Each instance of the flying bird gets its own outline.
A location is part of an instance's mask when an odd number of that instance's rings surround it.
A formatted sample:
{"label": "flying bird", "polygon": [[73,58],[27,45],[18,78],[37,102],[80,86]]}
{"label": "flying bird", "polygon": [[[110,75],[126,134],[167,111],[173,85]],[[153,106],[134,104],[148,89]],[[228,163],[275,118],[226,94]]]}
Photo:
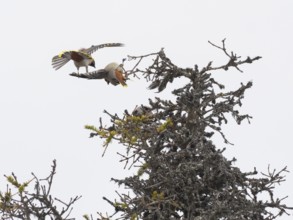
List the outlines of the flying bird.
{"label": "flying bird", "polygon": [[104,77],[105,81],[109,84],[110,83],[115,86],[119,84],[119,83],[123,86],[127,86],[126,81],[126,77],[125,79],[123,68],[117,63],[114,62],[109,64],[102,70],[100,70],[100,74],[104,75]]}
{"label": "flying bird", "polygon": [[95,68],[95,61],[91,55],[93,53],[99,49],[106,47],[120,47],[124,45],[125,44],[119,43],[105,43],[107,44],[102,44],[94,46],[94,45],[88,48],[83,48],[77,51],[72,50],[66,51],[61,52],[60,54],[53,57],[52,60],[52,65],[55,70],[57,70],[63,66],[71,60],[73,60],[79,74],[79,68],[81,67],[85,67],[86,69],[87,74],[88,72],[88,66],[91,66]]}
{"label": "flying bird", "polygon": [[120,84],[123,86],[127,86],[126,81],[125,74],[123,68],[118,63],[112,62],[113,63],[109,63],[104,69],[100,69],[86,74],[72,73],[69,75],[81,78],[92,79],[105,79],[105,81],[109,84],[116,86],[119,84]]}

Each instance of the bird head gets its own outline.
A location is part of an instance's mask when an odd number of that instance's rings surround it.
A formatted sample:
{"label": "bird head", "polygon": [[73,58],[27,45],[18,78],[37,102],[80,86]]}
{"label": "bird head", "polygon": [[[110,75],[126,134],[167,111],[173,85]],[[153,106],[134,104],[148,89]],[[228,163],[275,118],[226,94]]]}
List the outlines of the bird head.
{"label": "bird head", "polygon": [[95,69],[95,61],[93,59],[92,62],[88,65],[94,67]]}

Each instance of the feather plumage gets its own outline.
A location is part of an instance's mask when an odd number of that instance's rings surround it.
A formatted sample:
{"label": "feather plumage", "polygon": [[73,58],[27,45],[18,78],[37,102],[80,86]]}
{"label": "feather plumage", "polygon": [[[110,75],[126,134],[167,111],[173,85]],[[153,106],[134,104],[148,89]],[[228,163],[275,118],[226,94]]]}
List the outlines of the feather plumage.
{"label": "feather plumage", "polygon": [[92,66],[95,67],[95,62],[91,55],[91,54],[99,49],[106,47],[120,47],[124,45],[120,43],[105,43],[107,44],[94,45],[86,49],[81,49],[78,51],[71,50],[69,51],[64,51],[57,55],[52,58],[52,65],[55,70],[59,69],[71,60],[73,60],[75,65],[77,67],[77,71],[79,68],[83,66],[85,67],[87,72],[88,72],[88,66]]}

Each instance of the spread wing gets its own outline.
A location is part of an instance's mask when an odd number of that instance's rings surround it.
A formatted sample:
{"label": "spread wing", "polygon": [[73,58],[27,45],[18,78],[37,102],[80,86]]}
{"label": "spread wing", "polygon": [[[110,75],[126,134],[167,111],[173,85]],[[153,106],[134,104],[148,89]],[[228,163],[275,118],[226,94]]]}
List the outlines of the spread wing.
{"label": "spread wing", "polygon": [[90,79],[103,79],[108,76],[108,71],[104,69],[99,69],[101,70],[93,71],[88,73],[82,74],[72,73],[69,75],[81,78]]}
{"label": "spread wing", "polygon": [[53,57],[52,60],[52,65],[55,70],[57,70],[63,66],[71,60],[71,56],[70,51],[66,51],[61,53],[60,54]]}
{"label": "spread wing", "polygon": [[91,57],[90,55],[80,51],[65,51],[63,52],[62,52],[58,55],[54,56],[52,59],[52,65],[55,70],[57,70],[59,69],[71,60],[79,62],[83,60],[84,59],[90,59]]}
{"label": "spread wing", "polygon": [[121,47],[125,45],[121,43],[106,43],[104,44],[96,45],[92,45],[90,48],[84,49],[79,50],[83,52],[85,53],[90,54],[91,54],[98,50],[99,49],[106,47]]}

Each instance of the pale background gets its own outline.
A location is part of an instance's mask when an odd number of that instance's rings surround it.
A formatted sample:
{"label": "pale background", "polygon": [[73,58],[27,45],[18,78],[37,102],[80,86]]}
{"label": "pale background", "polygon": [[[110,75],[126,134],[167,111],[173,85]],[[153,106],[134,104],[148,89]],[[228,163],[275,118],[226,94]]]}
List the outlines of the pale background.
{"label": "pale background", "polygon": [[[51,58],[63,50],[76,49],[102,43],[115,42],[125,43],[125,48],[106,48],[95,53],[96,67],[101,68],[111,61],[119,62],[128,55],[140,55],[159,51],[163,46],[167,55],[180,67],[192,67],[195,63],[202,67],[212,60],[216,64],[224,64],[228,59],[218,50],[210,46],[207,41],[220,43],[223,38],[227,38],[227,47],[242,56],[263,56],[261,60],[242,68],[244,73],[234,70],[226,72],[214,72],[215,78],[231,89],[237,88],[241,82],[253,81],[254,85],[247,93],[242,112],[249,113],[254,117],[251,124],[245,123],[241,127],[231,120],[231,124],[225,127],[226,137],[236,145],[227,147],[226,155],[229,159],[235,156],[238,160],[235,165],[240,167],[242,171],[249,171],[256,167],[260,171],[266,172],[269,163],[272,168],[280,169],[287,165],[289,170],[293,171],[292,150],[292,118],[293,67],[292,62],[293,40],[293,4],[292,0],[274,1],[267,0],[225,1],[214,0],[208,1],[166,1],[150,0],[146,1],[120,0],[97,1],[92,0],[40,1],[35,0],[17,1],[12,0],[0,2],[0,52],[1,68],[0,91],[0,188],[5,190],[5,180],[2,174],[9,174],[13,171],[23,181],[29,180],[31,171],[40,177],[47,177],[53,159],[57,159],[57,173],[53,190],[54,196],[66,201],[72,196],[82,194],[83,198],[76,203],[72,216],[81,219],[82,214],[94,214],[99,211],[112,213],[113,209],[100,197],[117,198],[114,191],[118,187],[108,180],[112,177],[121,178],[134,172],[121,169],[124,165],[118,163],[117,151],[123,152],[123,147],[115,143],[111,145],[105,157],[101,157],[103,140],[88,138],[89,132],[83,128],[85,124],[98,125],[98,118],[104,116],[103,109],[122,115],[124,109],[132,110],[137,104],[147,103],[148,98],[159,95],[146,89],[147,85],[143,80],[134,79],[128,82],[128,88],[108,85],[103,81],[89,81],[72,77],[67,74],[76,70],[71,62],[56,72],[51,66]],[[293,173],[288,173],[286,182],[276,189],[276,196],[281,197],[289,195],[286,204],[293,207]],[[215,142],[218,148],[224,147],[223,141],[216,137]],[[281,216],[282,220],[292,219],[292,210],[290,216]],[[173,99],[168,93],[163,93],[163,97]],[[125,66],[131,68],[132,62]],[[174,83],[173,87],[183,85]]]}

